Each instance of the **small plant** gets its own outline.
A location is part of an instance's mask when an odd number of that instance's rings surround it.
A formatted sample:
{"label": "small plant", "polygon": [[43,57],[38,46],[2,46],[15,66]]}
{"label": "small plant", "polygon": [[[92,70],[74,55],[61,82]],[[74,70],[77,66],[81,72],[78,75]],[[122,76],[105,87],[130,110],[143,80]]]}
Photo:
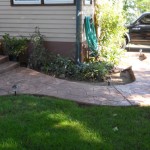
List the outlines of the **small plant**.
{"label": "small plant", "polygon": [[66,74],[68,67],[69,65],[70,67],[70,64],[74,63],[70,60],[59,55],[59,54],[55,56],[53,54],[52,58],[53,57],[50,61],[49,59],[49,71],[57,76],[64,74]]}
{"label": "small plant", "polygon": [[29,58],[29,67],[33,69],[40,70],[42,70],[44,66],[46,66],[48,59],[49,56],[48,53],[47,49],[45,49],[44,44],[44,37],[40,32],[38,26],[37,28],[36,26],[35,31],[31,36],[31,40],[30,38],[32,46],[33,47]]}
{"label": "small plant", "polygon": [[5,34],[3,37],[3,43],[4,49],[4,53],[8,55],[12,55],[17,57],[18,56],[21,54],[25,53],[26,50],[28,46],[27,44],[28,42],[27,38],[23,37],[17,37],[19,38],[15,37],[10,37],[10,36],[9,34]]}

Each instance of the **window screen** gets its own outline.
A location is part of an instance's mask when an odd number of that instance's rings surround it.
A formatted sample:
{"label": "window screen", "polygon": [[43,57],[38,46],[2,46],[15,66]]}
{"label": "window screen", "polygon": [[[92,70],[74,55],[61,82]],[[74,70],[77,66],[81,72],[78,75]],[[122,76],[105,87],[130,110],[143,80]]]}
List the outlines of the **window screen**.
{"label": "window screen", "polygon": [[41,4],[41,0],[13,0],[14,4]]}
{"label": "window screen", "polygon": [[13,4],[19,4],[17,5],[21,4],[19,5],[24,4],[43,4],[41,5],[48,4],[74,4],[74,0],[12,0],[13,2]]}
{"label": "window screen", "polygon": [[73,4],[74,2],[74,0],[44,0],[44,4]]}

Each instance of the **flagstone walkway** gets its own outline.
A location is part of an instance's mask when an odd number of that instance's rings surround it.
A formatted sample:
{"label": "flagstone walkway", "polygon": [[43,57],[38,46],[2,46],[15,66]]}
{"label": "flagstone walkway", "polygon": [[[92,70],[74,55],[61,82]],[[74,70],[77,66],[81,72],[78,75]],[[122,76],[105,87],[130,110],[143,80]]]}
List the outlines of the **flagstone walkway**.
{"label": "flagstone walkway", "polygon": [[52,96],[84,103],[100,105],[122,106],[141,105],[150,106],[150,54],[146,54],[147,58],[146,60],[140,61],[138,58],[138,53],[127,53],[127,58],[124,58],[125,65],[132,65],[133,70],[136,78],[136,81],[132,83],[124,85],[101,86],[98,84],[90,83],[76,82],[59,79],[49,76],[27,68],[20,67],[11,71],[6,73],[0,74],[0,95],[6,95],[14,93],[12,87],[13,85],[17,85],[17,94],[36,94],[41,95]]}

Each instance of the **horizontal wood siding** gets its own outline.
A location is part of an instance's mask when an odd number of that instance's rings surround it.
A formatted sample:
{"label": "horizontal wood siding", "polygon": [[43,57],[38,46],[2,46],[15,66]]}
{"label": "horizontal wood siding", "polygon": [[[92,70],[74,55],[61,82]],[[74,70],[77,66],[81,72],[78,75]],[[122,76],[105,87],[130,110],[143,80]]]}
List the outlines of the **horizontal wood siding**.
{"label": "horizontal wood siding", "polygon": [[46,41],[70,42],[75,42],[76,40],[76,6],[11,6],[10,1],[11,0],[0,0],[0,37],[6,33],[8,33],[12,36],[23,36],[30,37],[31,34],[35,31],[35,27],[39,27],[40,28],[40,32],[45,36]]}

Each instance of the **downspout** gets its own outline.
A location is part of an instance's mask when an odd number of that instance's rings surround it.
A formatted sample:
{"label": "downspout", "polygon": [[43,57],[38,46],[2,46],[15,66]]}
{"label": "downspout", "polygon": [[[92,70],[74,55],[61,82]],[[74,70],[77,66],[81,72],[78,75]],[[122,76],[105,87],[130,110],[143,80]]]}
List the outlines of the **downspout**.
{"label": "downspout", "polygon": [[82,32],[81,34],[82,30],[81,32],[82,18],[82,0],[76,0],[76,56],[75,60],[76,58],[76,63],[80,64],[81,62],[81,41],[82,43],[81,39],[82,40],[81,36]]}

